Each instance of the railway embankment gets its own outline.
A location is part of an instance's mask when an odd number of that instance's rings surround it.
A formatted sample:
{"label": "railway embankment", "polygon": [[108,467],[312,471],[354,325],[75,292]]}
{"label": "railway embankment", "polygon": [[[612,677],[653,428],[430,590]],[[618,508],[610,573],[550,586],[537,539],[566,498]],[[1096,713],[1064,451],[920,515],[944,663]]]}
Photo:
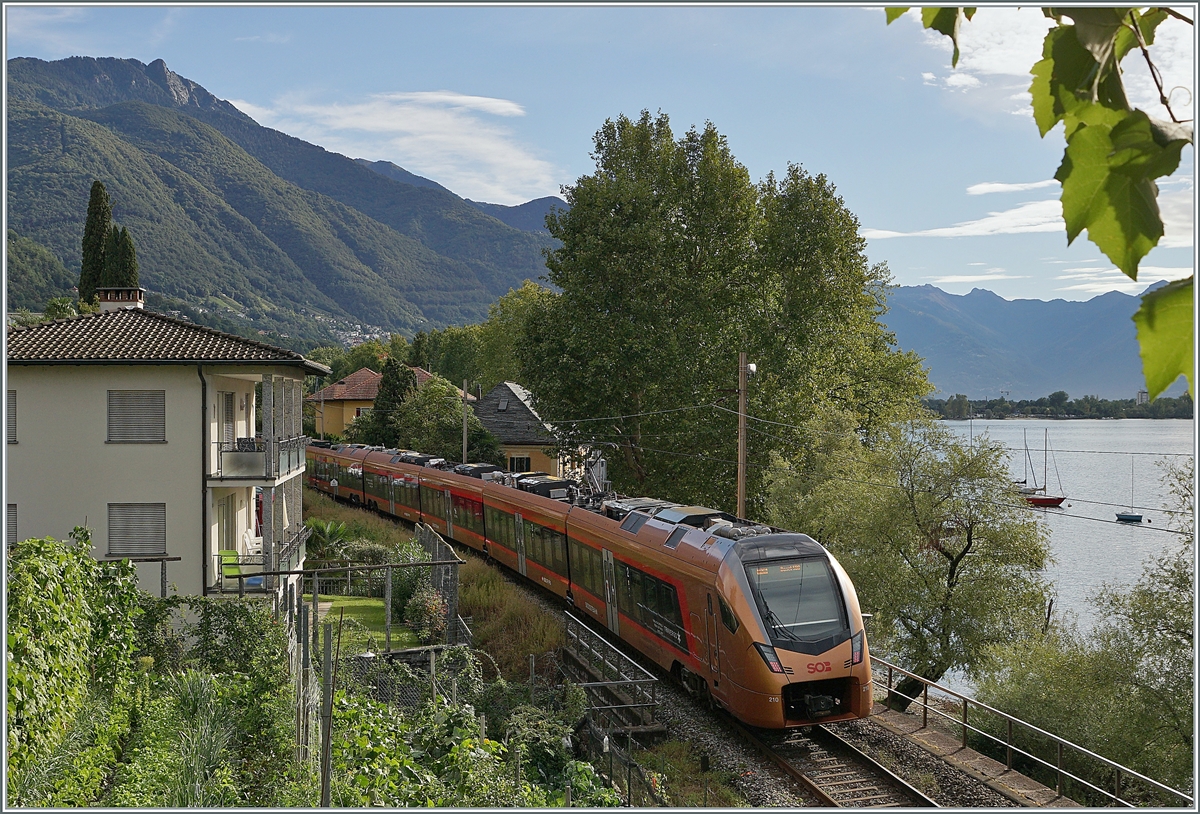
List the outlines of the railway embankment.
{"label": "railway embankment", "polygon": [[922,727],[921,716],[908,713],[902,713],[877,703],[869,720],[875,725],[894,735],[902,737],[925,752],[939,759],[945,764],[965,774],[1014,803],[1028,807],[1081,807],[1079,803],[1014,770],[1008,769],[1006,765],[963,745],[960,739],[931,727]]}

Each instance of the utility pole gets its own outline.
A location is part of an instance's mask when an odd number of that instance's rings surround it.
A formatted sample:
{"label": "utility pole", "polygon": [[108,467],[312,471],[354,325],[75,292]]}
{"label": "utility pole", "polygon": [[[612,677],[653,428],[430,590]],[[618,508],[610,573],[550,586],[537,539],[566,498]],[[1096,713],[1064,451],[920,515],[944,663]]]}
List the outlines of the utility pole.
{"label": "utility pole", "polygon": [[464,378],[462,391],[463,393],[463,444],[462,463],[468,463],[467,453],[468,447],[468,408],[468,381]]}
{"label": "utility pole", "polygon": [[747,398],[747,352],[739,352],[738,412],[737,467],[737,504],[736,515],[740,518],[745,518],[746,480],[746,435],[747,431],[746,422]]}

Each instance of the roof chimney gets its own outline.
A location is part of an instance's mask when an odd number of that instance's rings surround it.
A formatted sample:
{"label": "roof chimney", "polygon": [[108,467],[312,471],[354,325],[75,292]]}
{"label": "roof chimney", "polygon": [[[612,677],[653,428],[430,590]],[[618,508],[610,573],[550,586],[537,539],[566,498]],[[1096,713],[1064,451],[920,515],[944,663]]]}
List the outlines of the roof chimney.
{"label": "roof chimney", "polygon": [[144,308],[145,289],[138,287],[98,287],[95,289],[98,297],[101,313],[126,308]]}

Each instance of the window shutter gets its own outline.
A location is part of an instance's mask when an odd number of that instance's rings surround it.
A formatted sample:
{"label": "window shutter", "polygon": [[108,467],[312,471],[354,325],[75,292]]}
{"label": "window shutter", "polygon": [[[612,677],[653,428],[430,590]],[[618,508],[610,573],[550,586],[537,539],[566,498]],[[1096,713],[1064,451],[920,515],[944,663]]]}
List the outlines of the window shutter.
{"label": "window shutter", "polygon": [[108,508],[108,555],[113,557],[162,555],[166,553],[166,503],[109,503]]}
{"label": "window shutter", "polygon": [[8,390],[6,404],[6,425],[7,443],[12,444],[17,443],[16,426],[16,390]]}
{"label": "window shutter", "polygon": [[109,390],[108,395],[108,441],[119,443],[165,442],[165,390],[133,390],[127,391]]}
{"label": "window shutter", "polygon": [[18,542],[17,537],[17,504],[7,504],[6,519],[6,544],[10,546],[14,545]]}
{"label": "window shutter", "polygon": [[223,395],[223,441],[227,448],[232,448],[234,441],[234,393],[226,391]]}

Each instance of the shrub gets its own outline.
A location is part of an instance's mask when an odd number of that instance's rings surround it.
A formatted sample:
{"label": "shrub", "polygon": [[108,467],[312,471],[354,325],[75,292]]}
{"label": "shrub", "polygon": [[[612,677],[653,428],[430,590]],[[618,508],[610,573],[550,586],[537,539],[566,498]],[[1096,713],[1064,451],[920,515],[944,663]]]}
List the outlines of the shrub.
{"label": "shrub", "polygon": [[430,584],[422,584],[413,594],[411,598],[405,606],[404,615],[405,622],[416,634],[419,640],[426,644],[430,644],[441,639],[446,629],[446,618],[448,607],[445,599]]}
{"label": "shrub", "polygon": [[28,788],[19,775],[29,766],[49,758],[71,732],[97,731],[78,717],[93,692],[121,706],[132,689],[134,625],[139,610],[135,568],[127,562],[99,563],[92,559],[88,530],[76,527],[71,544],[49,538],[21,541],[8,549],[7,620],[7,770],[10,789]]}

